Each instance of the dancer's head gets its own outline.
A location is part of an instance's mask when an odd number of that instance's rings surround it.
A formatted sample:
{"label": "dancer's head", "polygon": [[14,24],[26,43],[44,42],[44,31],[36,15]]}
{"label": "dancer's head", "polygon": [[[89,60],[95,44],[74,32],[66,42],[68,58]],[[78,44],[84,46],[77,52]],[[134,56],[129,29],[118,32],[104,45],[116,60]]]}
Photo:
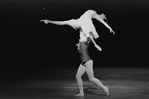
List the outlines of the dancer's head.
{"label": "dancer's head", "polygon": [[106,15],[102,13],[102,14],[99,15],[101,19],[106,20],[107,20]]}

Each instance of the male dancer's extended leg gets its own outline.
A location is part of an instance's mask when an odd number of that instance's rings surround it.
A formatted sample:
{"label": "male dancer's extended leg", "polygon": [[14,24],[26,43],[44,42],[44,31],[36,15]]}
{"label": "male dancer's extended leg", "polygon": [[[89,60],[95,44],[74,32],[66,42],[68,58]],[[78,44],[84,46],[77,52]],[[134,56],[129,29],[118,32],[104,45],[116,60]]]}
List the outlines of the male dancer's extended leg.
{"label": "male dancer's extended leg", "polygon": [[93,66],[93,61],[91,60],[87,62],[86,65],[86,71],[89,78],[89,80],[93,82],[99,86],[106,92],[107,96],[109,95],[109,91],[108,87],[104,86],[101,82],[101,81],[94,77]]}
{"label": "male dancer's extended leg", "polygon": [[80,92],[78,92],[80,93],[74,96],[84,96],[83,86],[83,82],[81,76],[82,78],[82,76],[85,72],[85,68],[81,63],[80,65],[77,72],[76,77],[79,89]]}

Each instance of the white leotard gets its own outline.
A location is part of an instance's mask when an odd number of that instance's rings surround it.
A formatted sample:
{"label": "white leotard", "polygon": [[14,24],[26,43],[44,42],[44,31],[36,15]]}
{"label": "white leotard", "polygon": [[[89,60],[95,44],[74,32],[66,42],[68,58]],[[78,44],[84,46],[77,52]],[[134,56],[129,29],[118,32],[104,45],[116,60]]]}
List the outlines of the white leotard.
{"label": "white leotard", "polygon": [[[82,33],[83,31],[84,36],[87,36],[87,38],[90,34],[91,31],[93,35],[93,38],[97,39],[99,36],[96,30],[94,24],[93,26],[92,17],[93,19],[96,14],[96,12],[92,10],[89,10],[85,12],[81,17],[77,19],[73,19],[69,21],[70,25],[72,25],[74,27],[81,28]],[[82,40],[84,38],[82,34],[80,32],[81,38]]]}
{"label": "white leotard", "polygon": [[91,20],[96,13],[96,12],[92,10],[89,10],[85,12],[77,21],[80,26],[82,30],[86,35],[91,35],[88,33],[92,32],[95,39],[99,37],[99,36],[93,24],[92,20]]}
{"label": "white leotard", "polygon": [[84,31],[80,31],[80,37],[79,42],[86,42],[87,40],[87,36],[82,32]]}

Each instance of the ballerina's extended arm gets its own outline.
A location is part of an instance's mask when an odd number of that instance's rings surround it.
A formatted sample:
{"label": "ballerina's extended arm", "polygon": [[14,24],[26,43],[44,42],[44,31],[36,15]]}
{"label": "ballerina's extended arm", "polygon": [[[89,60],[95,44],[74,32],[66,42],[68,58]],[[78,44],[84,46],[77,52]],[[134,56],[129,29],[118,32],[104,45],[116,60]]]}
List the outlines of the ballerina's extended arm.
{"label": "ballerina's extended arm", "polygon": [[45,20],[40,20],[40,21],[45,23],[46,24],[53,23],[51,24],[60,25],[68,25],[68,24],[70,20],[66,21],[57,21]]}
{"label": "ballerina's extended arm", "polygon": [[72,27],[72,28],[76,30],[77,28],[78,30],[79,26],[76,21],[75,19],[70,19],[72,20],[61,21],[57,21],[45,20],[41,20],[39,21],[46,23],[44,24],[52,23],[50,24],[61,25],[68,25]]}
{"label": "ballerina's extended arm", "polygon": [[116,34],[115,33],[112,29],[101,17],[104,17],[106,20],[106,16],[103,14],[99,15],[97,14],[93,17],[105,25],[110,31],[110,33]]}
{"label": "ballerina's extended arm", "polygon": [[74,26],[75,25],[75,21],[74,23],[75,19],[72,19],[64,21],[54,21],[48,20],[44,19],[46,20],[41,20],[39,21],[46,23],[44,24],[49,24],[49,23],[57,25],[65,25]]}

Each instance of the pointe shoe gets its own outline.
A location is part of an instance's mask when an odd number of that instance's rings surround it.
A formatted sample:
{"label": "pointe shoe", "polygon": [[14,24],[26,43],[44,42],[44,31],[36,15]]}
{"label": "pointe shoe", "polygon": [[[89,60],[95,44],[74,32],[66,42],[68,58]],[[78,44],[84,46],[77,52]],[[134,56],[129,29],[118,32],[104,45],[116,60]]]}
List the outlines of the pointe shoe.
{"label": "pointe shoe", "polygon": [[84,93],[80,93],[74,96],[78,97],[79,96],[84,97]]}
{"label": "pointe shoe", "polygon": [[108,97],[109,95],[109,88],[107,87],[105,87],[104,90],[107,95]]}

